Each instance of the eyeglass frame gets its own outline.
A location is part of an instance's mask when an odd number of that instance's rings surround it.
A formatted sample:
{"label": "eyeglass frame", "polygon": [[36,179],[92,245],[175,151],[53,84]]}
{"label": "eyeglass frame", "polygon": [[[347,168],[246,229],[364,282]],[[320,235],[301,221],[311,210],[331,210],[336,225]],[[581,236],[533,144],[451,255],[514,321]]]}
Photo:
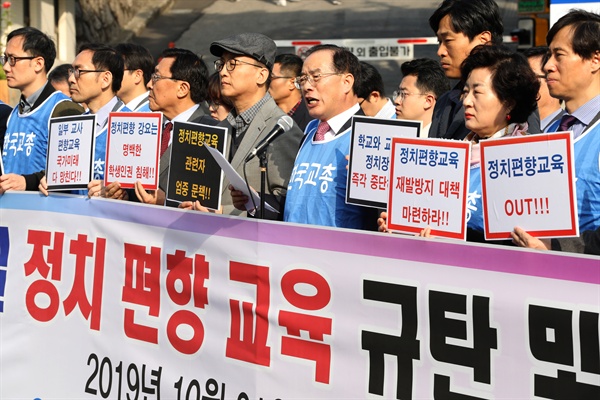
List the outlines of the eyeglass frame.
{"label": "eyeglass frame", "polygon": [[300,88],[301,87],[308,82],[309,83],[314,86],[319,82],[322,78],[335,75],[344,75],[341,73],[334,72],[330,73],[308,74],[304,74],[294,78],[295,80],[296,87]]}
{"label": "eyeglass frame", "polygon": [[[246,61],[235,58],[231,58],[226,61],[219,59],[214,61],[214,67],[216,72],[220,73],[223,69],[223,66],[229,72],[234,71],[238,64],[238,63],[253,66],[259,68],[266,68],[265,66],[251,63]],[[228,65],[233,65],[230,69]]]}
{"label": "eyeglass frame", "polygon": [[12,67],[14,67],[18,61],[25,60],[31,60],[42,56],[31,56],[21,57],[15,56],[1,55],[0,58],[0,65],[5,65],[8,61],[8,64]]}
{"label": "eyeglass frame", "polygon": [[155,72],[151,74],[151,80],[153,84],[157,83],[158,81],[167,79],[170,80],[178,81],[181,80],[173,77],[174,76],[169,77],[163,76]]}
{"label": "eyeglass frame", "polygon": [[69,68],[68,70],[68,74],[69,78],[72,74],[73,75],[75,79],[79,79],[82,73],[86,73],[97,72],[101,73],[104,72],[109,72],[106,70],[87,70],[76,68]]}
{"label": "eyeglass frame", "polygon": [[397,90],[392,93],[392,102],[395,102],[398,97],[400,97],[400,101],[403,102],[407,96],[426,96],[429,94],[427,93],[409,93],[401,90]]}
{"label": "eyeglass frame", "polygon": [[290,79],[294,78],[295,80],[295,77],[289,76],[280,76],[272,74],[271,73],[270,78],[271,80],[280,79]]}

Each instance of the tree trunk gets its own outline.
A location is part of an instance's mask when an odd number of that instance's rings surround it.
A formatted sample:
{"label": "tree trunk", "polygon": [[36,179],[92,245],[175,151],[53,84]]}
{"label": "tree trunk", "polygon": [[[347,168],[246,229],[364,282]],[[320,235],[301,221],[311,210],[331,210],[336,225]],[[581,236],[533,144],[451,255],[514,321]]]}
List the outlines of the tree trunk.
{"label": "tree trunk", "polygon": [[76,5],[76,21],[77,43],[93,42],[110,44],[121,35],[122,27],[126,25],[136,13],[140,4],[139,0],[77,0]]}

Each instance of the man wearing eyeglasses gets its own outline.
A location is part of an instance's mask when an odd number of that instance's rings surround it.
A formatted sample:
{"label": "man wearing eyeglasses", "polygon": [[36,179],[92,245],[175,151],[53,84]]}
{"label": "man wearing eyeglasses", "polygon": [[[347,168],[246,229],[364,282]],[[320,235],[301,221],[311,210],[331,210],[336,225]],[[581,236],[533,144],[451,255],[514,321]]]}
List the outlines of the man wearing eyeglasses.
{"label": "man wearing eyeglasses", "polygon": [[278,106],[293,119],[303,132],[306,126],[312,119],[308,113],[307,105],[303,100],[300,88],[296,85],[295,78],[301,74],[303,61],[300,57],[294,54],[280,54],[276,56],[271,77],[271,82],[269,88],[269,92]]}
{"label": "man wearing eyeglasses", "polygon": [[357,80],[360,75],[359,59],[348,50],[334,45],[318,45],[309,50],[302,69],[302,75],[297,78],[297,82],[301,88],[310,114],[315,119],[307,125],[305,139],[298,153],[289,182],[285,207],[284,220],[291,222],[359,229],[371,228],[376,219],[376,210],[345,203],[347,175],[345,154],[349,154],[351,130],[351,119],[354,114],[364,115],[360,108],[356,94]]}
{"label": "man wearing eyeglasses", "polygon": [[143,203],[163,205],[165,201],[171,157],[172,131],[173,122],[192,122],[213,125],[217,122],[211,118],[205,101],[208,95],[208,69],[202,59],[194,53],[185,49],[171,48],[163,51],[159,57],[160,61],[155,67],[147,86],[149,90],[149,106],[152,111],[159,111],[163,113],[165,120],[161,142],[161,152],[159,176],[159,190],[151,192],[145,190],[140,182],[136,182],[135,193],[137,198]]}
{"label": "man wearing eyeglasses", "polygon": [[430,127],[434,108],[438,98],[449,90],[450,86],[440,65],[434,60],[422,58],[405,62],[401,66],[403,78],[399,85],[398,90],[393,92],[393,99],[395,106],[396,115],[398,119],[422,121],[422,128],[418,136],[424,138],[428,137]]}
{"label": "man wearing eyeglasses", "polygon": [[[281,117],[286,115],[277,105],[268,92],[276,51],[276,46],[273,40],[261,34],[255,33],[242,33],[211,43],[210,50],[213,55],[220,58],[215,62],[215,68],[220,74],[221,94],[230,99],[234,106],[226,120],[232,126],[232,134],[230,138],[228,159],[235,170],[242,176],[246,176],[248,185],[254,188],[260,188],[260,169],[258,156],[246,163],[245,159],[253,148],[274,128]],[[283,209],[288,181],[300,141],[303,134],[295,123],[291,129],[280,136],[267,148],[267,181],[265,197],[268,203],[279,210]],[[236,200],[234,205],[234,197],[238,199],[243,196],[239,190],[224,190],[222,197],[223,214],[241,215],[245,212]],[[282,219],[283,213],[275,213],[265,210],[264,214],[267,219]]]}
{"label": "man wearing eyeglasses", "polygon": [[0,178],[0,193],[10,190],[36,190],[46,165],[49,118],[53,117],[82,114],[83,108],[70,101],[69,97],[54,89],[47,79],[47,74],[54,62],[56,54],[55,45],[51,38],[35,28],[27,27],[12,31],[7,37],[6,49],[0,60],[6,75],[7,83],[10,88],[19,90],[21,94],[19,104],[13,110],[8,120],[2,151],[2,157],[4,168],[3,174]]}

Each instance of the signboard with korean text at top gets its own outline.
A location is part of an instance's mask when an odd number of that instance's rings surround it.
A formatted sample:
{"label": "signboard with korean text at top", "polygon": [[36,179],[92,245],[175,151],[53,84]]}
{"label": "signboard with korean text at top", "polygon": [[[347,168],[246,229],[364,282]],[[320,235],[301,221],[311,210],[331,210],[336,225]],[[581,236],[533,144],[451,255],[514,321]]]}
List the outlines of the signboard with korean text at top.
{"label": "signboard with korean text at top", "polygon": [[105,199],[90,201],[82,197],[9,191],[0,197],[0,400],[48,399],[231,400],[467,399],[472,400],[573,399],[598,400],[600,392],[600,276],[597,256],[531,250],[492,245],[250,219]]}
{"label": "signboard with korean text at top", "polygon": [[483,208],[486,239],[509,239],[515,226],[521,227],[534,236],[545,238],[578,236],[579,230],[575,182],[572,136],[567,132],[504,138],[500,140],[480,141],[481,152]]}
{"label": "signboard with korean text at top", "polygon": [[167,191],[167,205],[175,206],[184,201],[198,201],[205,207],[215,210],[220,209],[223,178],[223,173],[217,162],[205,146],[214,147],[224,155],[227,139],[227,128],[201,124],[175,121],[173,128],[173,139]]}
{"label": "signboard with korean text at top", "polygon": [[387,208],[391,148],[392,138],[397,137],[417,138],[422,128],[422,123],[418,121],[379,119],[368,117],[353,116],[353,122],[352,137],[350,147],[350,154],[346,199],[347,203],[383,209]]}
{"label": "signboard with korean text at top", "polygon": [[431,227],[431,235],[466,240],[466,207],[469,178],[470,142],[435,139],[421,139],[393,138],[392,143],[392,151],[387,225],[389,230],[407,233],[419,233],[423,228]]}
{"label": "signboard with korean text at top", "polygon": [[134,188],[136,181],[140,181],[146,190],[156,190],[158,186],[158,171],[160,144],[162,128],[162,113],[145,112],[141,113],[135,112],[111,112],[109,116],[108,124],[105,174],[104,179],[105,186],[117,180],[122,188]]}
{"label": "signboard with korean text at top", "polygon": [[51,118],[50,123],[48,141],[46,172],[46,178],[49,191],[64,190],[86,189],[93,176],[93,161],[95,141],[95,115],[81,115],[67,117]]}

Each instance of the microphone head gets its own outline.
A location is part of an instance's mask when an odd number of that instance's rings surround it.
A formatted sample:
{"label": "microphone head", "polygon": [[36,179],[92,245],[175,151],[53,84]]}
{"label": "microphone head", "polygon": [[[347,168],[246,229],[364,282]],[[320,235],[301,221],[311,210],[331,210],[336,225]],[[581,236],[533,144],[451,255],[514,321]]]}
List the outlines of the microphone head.
{"label": "microphone head", "polygon": [[285,132],[289,131],[293,126],[293,120],[290,116],[286,115],[284,115],[278,120],[277,124],[282,127]]}

